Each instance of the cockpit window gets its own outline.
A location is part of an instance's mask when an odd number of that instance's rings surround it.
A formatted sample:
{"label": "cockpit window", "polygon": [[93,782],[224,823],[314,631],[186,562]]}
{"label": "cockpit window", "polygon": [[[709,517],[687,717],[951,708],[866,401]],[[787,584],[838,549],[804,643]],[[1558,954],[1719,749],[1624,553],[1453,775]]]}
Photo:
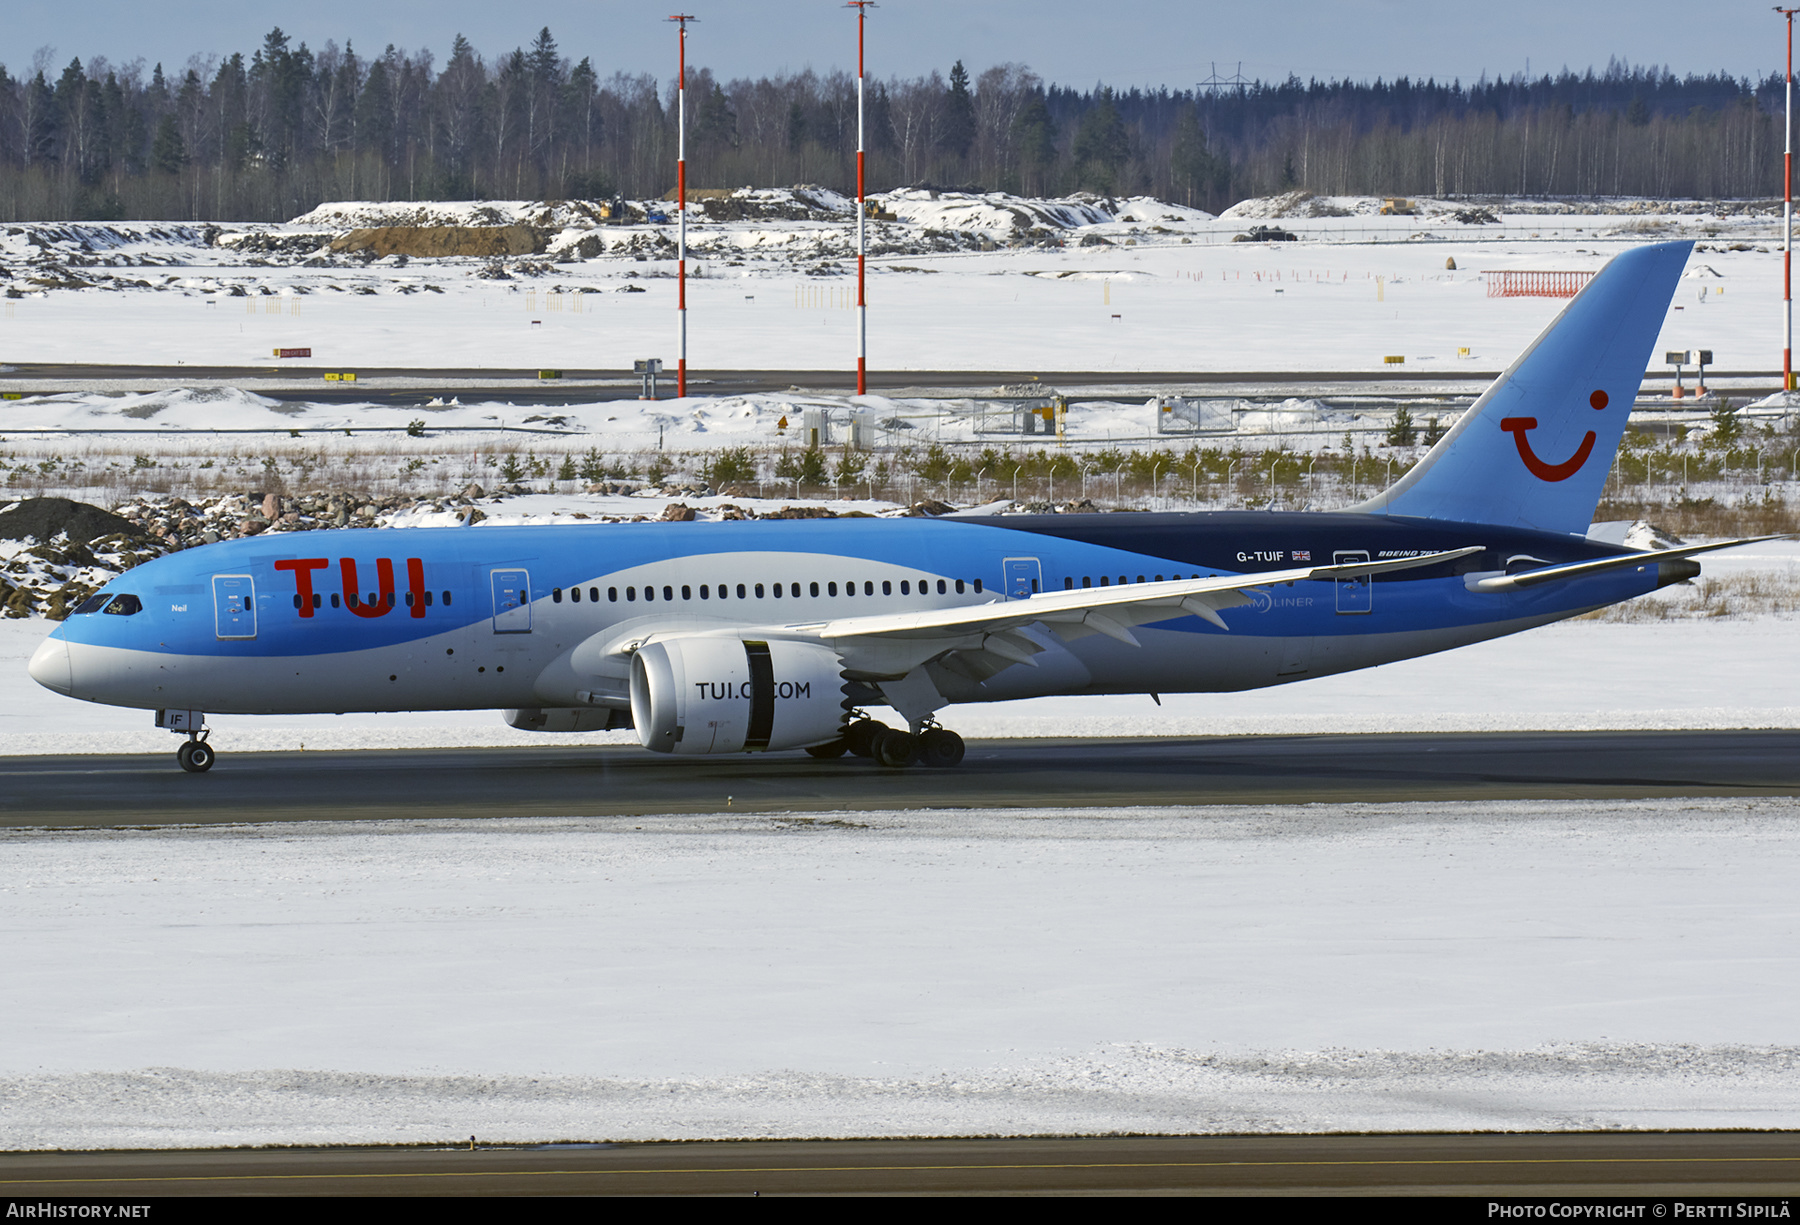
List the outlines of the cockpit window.
{"label": "cockpit window", "polygon": [[130,594],[120,594],[113,597],[106,605],[102,611],[106,614],[124,616],[134,615],[142,610],[142,604],[137,596]]}
{"label": "cockpit window", "polygon": [[95,613],[99,612],[112,597],[104,593],[90,596],[75,608],[70,615],[78,615]]}

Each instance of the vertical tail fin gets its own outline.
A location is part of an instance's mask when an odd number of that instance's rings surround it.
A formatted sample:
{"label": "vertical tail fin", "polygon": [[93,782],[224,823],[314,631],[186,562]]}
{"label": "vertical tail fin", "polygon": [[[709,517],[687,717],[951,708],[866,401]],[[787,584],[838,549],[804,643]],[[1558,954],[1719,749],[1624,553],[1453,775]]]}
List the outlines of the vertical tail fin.
{"label": "vertical tail fin", "polygon": [[1388,490],[1353,509],[1361,512],[1519,526],[1579,535],[1586,533],[1692,243],[1680,242],[1638,247],[1615,256],[1477,401],[1423,460]]}

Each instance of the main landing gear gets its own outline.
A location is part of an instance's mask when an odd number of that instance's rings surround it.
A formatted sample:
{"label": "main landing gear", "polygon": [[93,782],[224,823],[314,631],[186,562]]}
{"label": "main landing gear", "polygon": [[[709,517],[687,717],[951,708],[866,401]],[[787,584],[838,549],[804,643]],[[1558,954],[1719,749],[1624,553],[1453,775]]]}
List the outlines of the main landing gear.
{"label": "main landing gear", "polygon": [[190,733],[191,738],[180,745],[177,752],[177,760],[183,770],[192,773],[203,773],[210,770],[216,759],[216,753],[206,741],[207,732],[203,731]]}
{"label": "main landing gear", "polygon": [[841,739],[832,745],[806,750],[816,757],[839,756],[846,750],[856,756],[874,759],[879,765],[889,768],[904,768],[915,763],[937,768],[951,767],[961,763],[965,752],[964,742],[958,734],[933,723],[923,724],[916,733],[893,728],[873,719],[861,717],[848,724]]}

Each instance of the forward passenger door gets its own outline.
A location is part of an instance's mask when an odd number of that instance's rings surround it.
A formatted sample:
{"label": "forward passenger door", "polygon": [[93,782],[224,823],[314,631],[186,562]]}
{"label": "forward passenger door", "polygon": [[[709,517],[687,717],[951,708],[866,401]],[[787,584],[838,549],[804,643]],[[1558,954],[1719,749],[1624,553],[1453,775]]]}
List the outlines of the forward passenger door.
{"label": "forward passenger door", "polygon": [[1037,557],[1025,558],[1004,558],[1007,595],[1009,599],[1023,599],[1042,591],[1041,564]]}
{"label": "forward passenger door", "polygon": [[212,579],[216,636],[220,639],[254,639],[257,634],[254,585],[251,575],[215,575]]}

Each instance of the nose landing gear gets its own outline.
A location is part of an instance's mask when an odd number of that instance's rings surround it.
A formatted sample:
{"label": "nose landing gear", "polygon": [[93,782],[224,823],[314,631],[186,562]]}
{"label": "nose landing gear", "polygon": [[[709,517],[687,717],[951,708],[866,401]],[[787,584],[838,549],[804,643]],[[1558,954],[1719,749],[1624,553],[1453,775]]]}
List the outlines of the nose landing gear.
{"label": "nose landing gear", "polygon": [[209,731],[204,725],[204,713],[196,710],[165,709],[156,711],[156,727],[188,737],[177,750],[177,762],[185,772],[202,773],[210,770],[216,759],[216,753],[207,742]]}
{"label": "nose landing gear", "polygon": [[193,733],[193,738],[183,742],[177,750],[177,760],[183,770],[192,773],[202,773],[210,770],[216,759],[216,753],[204,738],[206,732]]}

